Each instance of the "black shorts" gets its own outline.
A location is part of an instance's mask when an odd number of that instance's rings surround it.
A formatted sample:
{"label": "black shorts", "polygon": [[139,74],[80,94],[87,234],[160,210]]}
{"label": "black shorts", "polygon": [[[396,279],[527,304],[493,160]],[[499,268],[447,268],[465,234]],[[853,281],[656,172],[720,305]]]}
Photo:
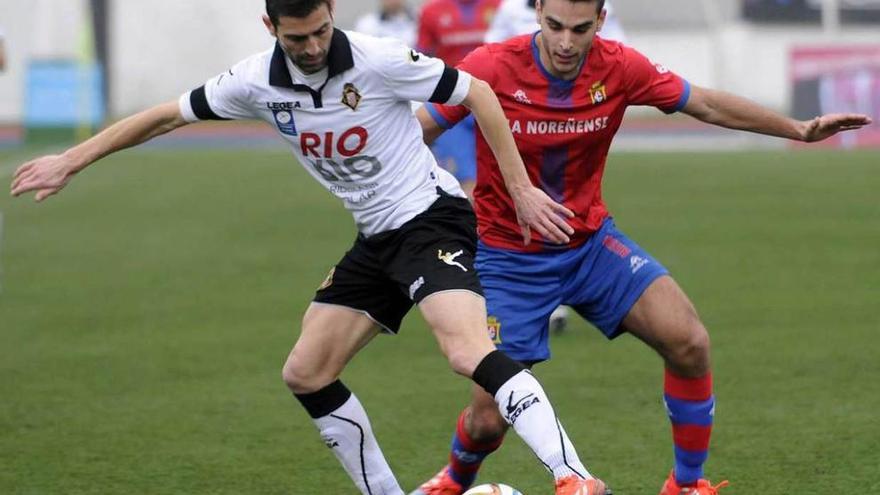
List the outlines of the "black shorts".
{"label": "black shorts", "polygon": [[368,238],[359,235],[351,248],[333,269],[315,295],[314,302],[343,306],[365,313],[388,332],[397,333],[403,318],[412,306],[432,294],[443,291],[464,290],[483,296],[482,288],[474,268],[474,258],[476,250],[476,217],[468,200],[444,194],[426,210],[397,229],[377,234]]}

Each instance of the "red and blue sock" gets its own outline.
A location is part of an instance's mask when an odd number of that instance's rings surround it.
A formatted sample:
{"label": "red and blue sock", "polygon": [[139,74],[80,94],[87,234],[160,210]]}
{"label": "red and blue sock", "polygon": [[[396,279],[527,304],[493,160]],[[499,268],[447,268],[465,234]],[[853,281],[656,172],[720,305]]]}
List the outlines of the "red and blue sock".
{"label": "red and blue sock", "polygon": [[449,460],[449,476],[466,489],[473,484],[483,460],[490,454],[499,448],[503,440],[503,437],[491,442],[483,443],[473,440],[468,434],[465,427],[466,410],[459,415],[455,434],[453,435]]}
{"label": "red and blue sock", "polygon": [[707,459],[715,407],[715,400],[712,390],[712,377],[710,373],[698,378],[687,378],[676,375],[667,369],[665,373],[664,388],[664,397],[668,414],[672,423],[675,464],[674,470],[676,481],[680,486],[692,486],[703,477],[703,466]]}

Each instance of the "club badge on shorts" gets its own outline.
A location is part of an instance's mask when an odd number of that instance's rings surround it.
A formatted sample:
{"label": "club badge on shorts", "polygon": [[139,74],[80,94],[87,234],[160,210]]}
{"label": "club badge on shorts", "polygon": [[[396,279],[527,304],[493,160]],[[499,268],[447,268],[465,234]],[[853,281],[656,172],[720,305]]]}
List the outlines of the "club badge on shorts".
{"label": "club badge on shorts", "polygon": [[490,339],[496,344],[500,344],[502,342],[501,337],[501,322],[494,316],[489,316],[487,319],[487,328]]}
{"label": "club badge on shorts", "polygon": [[342,96],[342,103],[352,109],[353,111],[356,110],[362,98],[357,88],[351,83],[345,83]]}
{"label": "club badge on shorts", "polygon": [[324,281],[321,284],[318,289],[319,290],[323,290],[331,286],[333,282],[333,278],[335,273],[335,266],[330,269],[330,270]]}

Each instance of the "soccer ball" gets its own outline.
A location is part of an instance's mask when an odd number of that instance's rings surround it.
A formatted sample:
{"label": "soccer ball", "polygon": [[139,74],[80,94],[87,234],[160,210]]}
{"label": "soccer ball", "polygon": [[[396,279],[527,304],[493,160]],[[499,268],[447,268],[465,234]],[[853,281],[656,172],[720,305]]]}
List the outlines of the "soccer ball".
{"label": "soccer ball", "polygon": [[464,493],[463,495],[522,495],[522,493],[514,488],[504,484],[492,483],[487,484],[483,484],[472,488]]}

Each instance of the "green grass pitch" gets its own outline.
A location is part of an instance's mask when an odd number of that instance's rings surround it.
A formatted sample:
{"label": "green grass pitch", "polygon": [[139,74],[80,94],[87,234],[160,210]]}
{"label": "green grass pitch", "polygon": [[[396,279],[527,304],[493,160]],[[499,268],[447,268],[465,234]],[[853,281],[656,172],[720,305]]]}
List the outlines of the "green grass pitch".
{"label": "green grass pitch", "polygon": [[[143,150],[120,154],[83,173],[60,195],[40,205],[0,194],[3,218],[0,335],[0,494],[349,494],[355,490],[279,377],[281,366],[296,337],[299,319],[317,285],[354,239],[352,218],[284,152]],[[694,301],[712,335],[718,409],[707,475],[714,480],[731,479],[725,494],[880,493],[880,155],[876,152],[775,152],[769,153],[615,154],[608,165],[605,196],[621,228],[666,264]],[[553,340],[554,360],[536,369],[586,464],[622,495],[656,494],[671,465],[671,437],[661,400],[661,360],[630,336],[608,343],[587,324],[577,320],[571,332]],[[366,406],[384,451],[405,489],[411,489],[443,465],[455,417],[467,397],[467,381],[450,373],[419,315],[412,313],[398,337],[380,337],[357,358],[342,377]],[[509,483],[530,495],[550,494],[551,479],[513,434],[500,452],[489,458],[480,480]],[[15,159],[6,151],[0,163]]]}

